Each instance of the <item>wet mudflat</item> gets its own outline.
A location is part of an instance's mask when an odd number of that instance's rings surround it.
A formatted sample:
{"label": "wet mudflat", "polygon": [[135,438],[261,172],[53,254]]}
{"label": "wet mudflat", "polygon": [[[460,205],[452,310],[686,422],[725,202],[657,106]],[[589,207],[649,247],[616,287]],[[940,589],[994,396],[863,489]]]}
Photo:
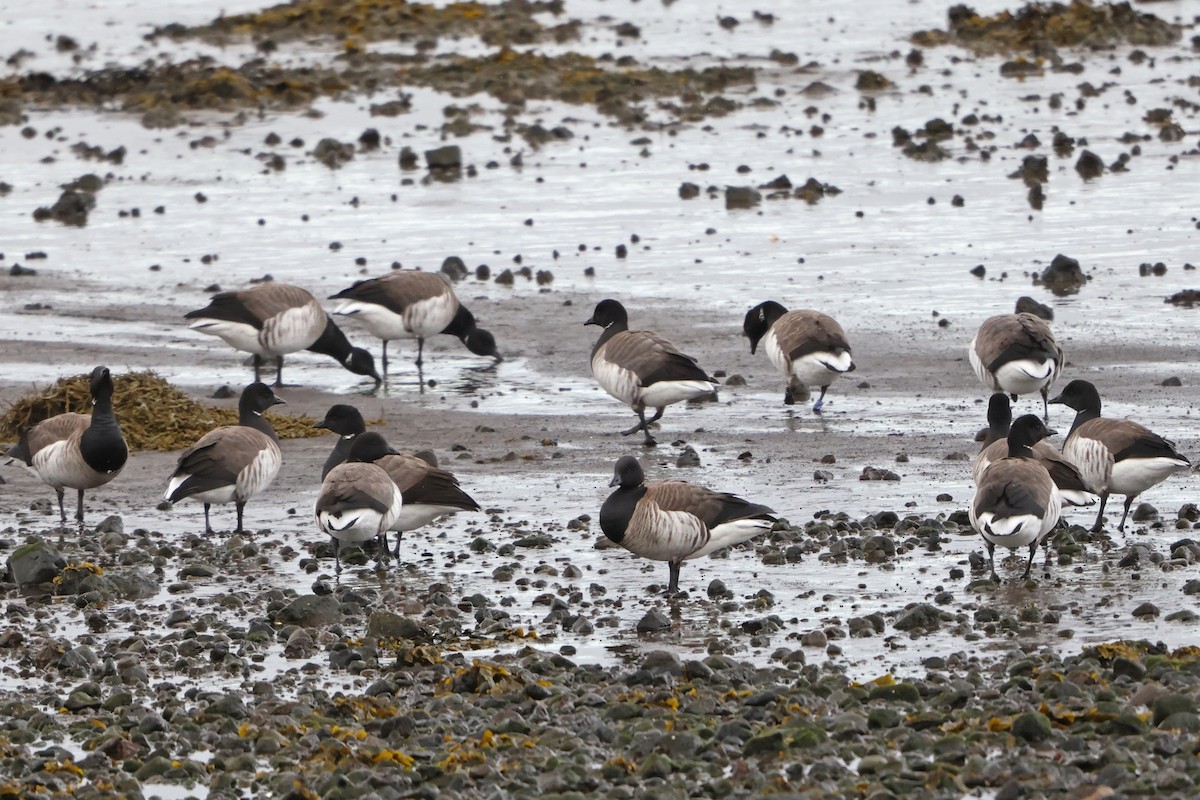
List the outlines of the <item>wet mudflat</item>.
{"label": "wet mudflat", "polygon": [[[454,254],[469,268],[456,291],[496,336],[507,360],[491,367],[449,339],[429,345],[422,392],[404,346],[391,346],[397,378],[378,394],[326,358],[289,357],[287,411],[319,418],[332,402],[354,402],[404,449],[432,449],[485,509],[406,534],[402,563],[376,572],[370,553],[352,554],[339,580],[310,512],[331,437],[286,441],[282,474],[247,510],[253,535],[203,537],[200,508],[155,509],[174,456],[137,452],[119,480],[88,497],[88,533],[54,531],[50,490],[9,468],[0,495],[5,557],[39,538],[62,554],[57,583],[4,589],[8,625],[0,643],[7,791],[178,796],[592,793],[671,796],[788,791],[865,796],[1188,796],[1196,715],[1195,474],[1176,477],[1146,493],[1150,511],[1126,533],[1087,534],[1091,513],[1077,510],[1025,585],[982,583],[982,544],[965,523],[970,462],[987,395],[971,376],[964,349],[978,323],[1028,295],[1049,306],[1073,376],[1095,381],[1111,414],[1139,419],[1195,456],[1196,310],[1163,301],[1194,286],[1195,217],[1178,199],[1196,177],[1191,3],[1137,6],[1184,25],[1175,41],[1057,49],[1057,59],[984,54],[909,36],[950,25],[944,7],[917,3],[853,19],[818,8],[734,12],[708,4],[572,4],[534,17],[549,33],[508,47],[585,69],[725,70],[709,87],[606,105],[591,94],[508,96],[449,81],[453,59],[495,59],[493,33],[368,40],[250,35],[151,29],[211,22],[181,7],[99,9],[109,34],[96,48],[74,17],[29,22],[78,45],[3,32],[11,76],[56,75],[23,85],[43,94],[99,68],[212,57],[255,87],[257,56],[309,80],[319,66],[367,74],[385,62],[424,70],[410,84],[292,95],[255,94],[229,75],[196,88],[217,66],[179,67],[193,103],[135,100],[117,79],[103,111],[30,93],[3,138],[3,398],[104,363],[116,371],[151,368],[198,399],[249,379],[241,355],[183,328],[181,313],[204,305],[213,284],[232,290],[268,274],[327,295],[396,263],[433,269]],[[602,547],[597,518],[614,460],[639,452],[651,478],[686,478],[772,505],[788,522],[769,536],[683,568],[684,599],[665,600],[666,568]],[[582,327],[596,301],[611,296],[725,378],[720,403],[669,408],[652,452],[618,436],[633,416],[594,385],[586,364],[596,330]],[[859,371],[831,389],[824,416],[782,406],[782,382],[739,334],[743,311],[766,297],[832,313],[850,334]],[[83,225],[33,217],[89,172],[102,181]],[[1060,252],[1078,259],[1091,280],[1077,292],[1058,296],[1031,280]],[[426,168],[423,152],[446,143],[462,147],[464,168],[451,176]],[[1105,169],[1088,179],[1076,167],[1083,149],[1098,154]],[[747,208],[728,208],[730,185],[760,194]],[[899,481],[860,481],[865,467],[893,470]],[[378,343],[349,321],[348,335],[378,353]],[[1024,566],[1013,558],[998,569],[1014,579]],[[700,466],[676,466],[689,446]]]}

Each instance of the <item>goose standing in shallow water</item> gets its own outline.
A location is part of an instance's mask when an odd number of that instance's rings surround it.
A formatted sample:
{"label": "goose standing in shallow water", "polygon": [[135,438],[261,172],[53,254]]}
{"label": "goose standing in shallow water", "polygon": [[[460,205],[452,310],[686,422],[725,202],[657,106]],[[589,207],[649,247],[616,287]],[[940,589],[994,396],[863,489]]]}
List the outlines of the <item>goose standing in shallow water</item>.
{"label": "goose standing in shallow water", "polygon": [[112,405],[114,386],[109,368],[99,365],[91,373],[89,386],[94,410],[90,416],[69,411],[41,421],[25,432],[18,443],[6,453],[12,459],[21,461],[56,492],[61,522],[65,527],[67,520],[64,507],[64,492],[66,488],[77,489],[76,521],[82,526],[84,518],[83,507],[84,491],[110,483],[121,471],[128,459],[128,450]]}
{"label": "goose standing in shallow water", "polygon": [[[414,455],[392,451],[377,460],[401,492],[403,507],[396,519],[387,529],[398,532],[393,554],[399,562],[402,533],[422,527],[442,516],[463,511],[479,511],[480,507],[459,485],[457,478],[453,474]],[[336,467],[347,460],[354,445],[367,430],[362,415],[354,406],[338,404],[331,407],[323,419],[313,427],[328,429],[340,436],[324,465],[322,475],[323,480]]]}
{"label": "goose standing in shallow water", "polygon": [[243,532],[243,511],[248,500],[263,490],[274,480],[281,466],[281,453],[275,431],[262,414],[274,405],[284,403],[262,382],[248,384],[239,400],[239,425],[219,427],[209,432],[182,453],[164,494],[164,500],[172,504],[188,499],[203,503],[206,535],[212,533],[209,515],[211,504],[236,503],[237,525],[235,533]]}
{"label": "goose standing in shallow water", "polygon": [[849,345],[842,327],[828,315],[810,310],[789,311],[776,301],[765,301],[747,312],[743,326],[744,333],[750,340],[751,355],[755,353],[760,340],[771,362],[783,375],[786,381],[784,405],[793,405],[796,400],[809,400],[811,388],[820,387],[820,394],[812,410],[817,413],[821,412],[825,395],[830,384],[840,376],[855,369]]}
{"label": "goose standing in shallow water", "polygon": [[611,486],[619,487],[605,500],[600,512],[600,526],[606,537],[638,556],[654,560],[667,561],[669,565],[668,595],[679,594],[679,573],[683,561],[702,557],[722,548],[746,541],[771,529],[776,521],[775,512],[766,506],[752,503],[732,494],[717,492],[683,481],[645,482],[642,467],[634,456],[623,456],[616,462]]}
{"label": "goose standing in shallow water", "polygon": [[378,433],[364,433],[357,436],[349,451],[347,461],[336,466],[325,476],[313,510],[319,528],[334,539],[336,570],[340,575],[340,547],[342,542],[361,543],[374,539],[378,541],[377,562],[381,564],[387,550],[386,531],[393,526],[402,511],[403,499],[399,488],[381,465],[374,462],[387,456],[399,455]]}
{"label": "goose standing in shallow water", "polygon": [[1111,494],[1125,494],[1124,511],[1118,529],[1123,533],[1132,502],[1143,492],[1177,472],[1188,470],[1191,465],[1188,459],[1177,451],[1173,443],[1132,420],[1101,418],[1101,400],[1095,386],[1086,380],[1072,380],[1050,403],[1066,405],[1077,412],[1063,448],[1064,455],[1077,465],[1084,479],[1100,497],[1099,511],[1092,532],[1102,531],[1106,501]]}
{"label": "goose standing in shallow water", "polygon": [[[1065,504],[1075,506],[1092,506],[1100,500],[1075,465],[1043,439],[1032,445],[1033,456],[1046,468],[1059,491],[1060,496]],[[987,417],[989,426],[984,443],[972,462],[972,478],[978,484],[983,474],[992,463],[1009,456],[1009,450],[1007,438],[1011,428],[1012,415],[1009,397],[1003,393],[995,393],[990,397]]]}
{"label": "goose standing in shallow water", "polygon": [[388,374],[387,346],[389,341],[396,339],[417,339],[418,349],[415,364],[420,372],[423,362],[423,346],[426,338],[441,333],[456,336],[473,353],[502,361],[493,335],[488,331],[478,327],[474,317],[459,301],[450,285],[437,274],[416,270],[397,270],[386,275],[357,282],[328,299],[341,301],[334,314],[358,317],[372,335],[382,340],[382,365],[384,377]]}
{"label": "goose standing in shallow water", "polygon": [[255,382],[260,381],[263,358],[275,358],[277,369],[275,387],[282,387],[283,355],[308,350],[332,357],[352,373],[370,377],[378,384],[382,382],[375,369],[373,357],[364,349],[351,346],[346,336],[310,293],[302,288],[282,283],[268,282],[243,291],[217,293],[207,307],[186,313],[185,319],[192,320],[189,329],[218,337],[236,349],[254,354]]}
{"label": "goose standing in shallow water", "polygon": [[[695,359],[682,353],[670,342],[648,331],[629,331],[627,310],[617,300],[607,299],[597,304],[591,317],[583,324],[600,326],[604,329],[592,351],[591,365],[594,376],[607,393],[631,407],[638,416],[639,424],[621,433],[627,436],[640,430],[644,432],[646,446],[657,444],[649,431],[649,426],[661,418],[667,405],[705,396],[716,396],[715,382],[697,363]],[[656,409],[655,415],[647,421],[644,413],[649,406]]]}
{"label": "goose standing in shallow water", "polygon": [[1019,395],[1039,392],[1043,398],[1044,419],[1048,420],[1048,391],[1059,375],[1063,365],[1063,351],[1057,344],[1048,324],[1040,318],[1030,313],[1016,313],[991,317],[982,324],[968,347],[969,359],[976,375],[984,386],[994,392],[1006,392],[1014,402]]}
{"label": "goose standing in shallow water", "polygon": [[1032,446],[1052,433],[1036,415],[1024,415],[1014,422],[1007,439],[1009,455],[991,464],[982,474],[968,512],[972,526],[985,540],[989,556],[990,579],[999,583],[994,567],[994,550],[996,545],[1013,549],[1029,546],[1029,559],[1021,580],[1029,577],[1037,546],[1055,526],[1059,519],[1062,501],[1057,488],[1048,471],[1034,456]]}

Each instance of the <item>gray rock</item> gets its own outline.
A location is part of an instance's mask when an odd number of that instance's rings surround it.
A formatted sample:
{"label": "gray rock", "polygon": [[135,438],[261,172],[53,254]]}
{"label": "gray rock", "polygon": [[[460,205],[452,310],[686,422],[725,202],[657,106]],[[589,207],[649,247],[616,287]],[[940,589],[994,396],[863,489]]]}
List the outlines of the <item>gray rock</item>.
{"label": "gray rock", "polygon": [[278,612],[276,621],[281,624],[292,624],[308,627],[319,627],[332,624],[340,619],[341,613],[338,600],[331,595],[318,596],[314,595],[306,595],[298,598]]}
{"label": "gray rock", "polygon": [[37,539],[32,542],[16,549],[9,557],[7,562],[9,574],[18,587],[53,581],[67,565],[67,561],[58,550],[43,540]]}
{"label": "gray rock", "polygon": [[1013,722],[1011,731],[1013,735],[1031,742],[1039,742],[1049,738],[1052,732],[1052,726],[1048,717],[1040,712],[1027,712],[1018,716]]}
{"label": "gray rock", "polygon": [[920,629],[936,629],[940,628],[942,612],[932,605],[921,603],[902,611],[893,624],[894,628],[904,631]]}
{"label": "gray rock", "polygon": [[426,632],[416,620],[387,611],[377,611],[370,614],[367,625],[367,636],[379,639],[399,639],[408,640],[427,637]]}
{"label": "gray rock", "polygon": [[646,654],[642,664],[642,668],[656,674],[668,674],[678,676],[682,671],[682,664],[677,654],[673,652],[664,650],[655,650]]}
{"label": "gray rock", "polygon": [[461,168],[463,162],[461,148],[455,144],[424,151],[424,155],[428,169],[456,169]]}
{"label": "gray rock", "polygon": [[657,609],[650,609],[637,624],[636,629],[638,633],[648,633],[660,631],[670,628],[671,622],[662,612]]}

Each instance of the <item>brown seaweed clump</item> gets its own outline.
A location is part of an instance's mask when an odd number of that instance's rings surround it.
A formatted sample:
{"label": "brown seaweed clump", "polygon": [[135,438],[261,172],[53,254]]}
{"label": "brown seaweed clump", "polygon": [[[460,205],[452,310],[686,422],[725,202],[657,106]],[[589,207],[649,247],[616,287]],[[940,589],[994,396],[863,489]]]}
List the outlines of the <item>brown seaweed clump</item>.
{"label": "brown seaweed clump", "polygon": [[1074,0],[1069,3],[1029,3],[1015,12],[1006,11],[990,16],[981,16],[967,5],[955,5],[948,10],[948,30],[918,31],[911,38],[915,45],[926,47],[948,44],[964,46],[982,54],[1021,52],[1042,54],[1054,47],[1075,47],[1102,48],[1124,43],[1140,46],[1159,46],[1177,42],[1181,37],[1180,28],[1151,14],[1135,11],[1128,2],[1094,4],[1089,0]]}
{"label": "brown seaweed clump", "polygon": [[[128,446],[134,450],[175,450],[189,446],[214,427],[237,424],[237,409],[206,407],[194,401],[151,370],[115,375],[113,404]],[[14,403],[0,419],[0,439],[14,440],[41,420],[66,412],[91,413],[89,374],[61,378],[40,394],[26,397]],[[292,416],[268,412],[273,427],[281,439],[320,436],[324,431],[313,428],[314,420],[304,415]]]}
{"label": "brown seaweed clump", "polygon": [[294,0],[255,12],[219,17],[207,25],[188,27],[176,24],[157,29],[154,34],[180,38],[192,37],[217,42],[238,37],[248,37],[260,42],[275,42],[324,37],[335,37],[352,50],[359,42],[428,40],[448,36],[478,35],[488,45],[529,44],[549,40],[561,42],[578,38],[579,23],[573,21],[547,28],[536,19],[537,14],[563,14],[563,0],[507,0],[498,3],[456,2],[441,6],[404,0]]}

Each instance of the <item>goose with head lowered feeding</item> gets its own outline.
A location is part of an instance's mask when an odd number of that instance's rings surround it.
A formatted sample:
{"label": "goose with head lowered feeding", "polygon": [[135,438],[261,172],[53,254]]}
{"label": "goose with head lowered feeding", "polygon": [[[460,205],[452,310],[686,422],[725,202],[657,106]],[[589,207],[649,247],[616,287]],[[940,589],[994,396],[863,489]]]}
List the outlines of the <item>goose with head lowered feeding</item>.
{"label": "goose with head lowered feeding", "polygon": [[607,538],[640,557],[669,562],[668,596],[678,594],[680,569],[683,561],[703,557],[723,548],[743,542],[771,530],[777,520],[775,512],[766,506],[749,502],[735,495],[715,491],[683,481],[645,482],[643,469],[635,457],[628,455],[617,460],[610,486],[619,487],[605,500],[600,512],[601,529]]}
{"label": "goose with head lowered feeding", "polygon": [[994,392],[1006,392],[1014,402],[1019,395],[1040,393],[1043,400],[1044,419],[1048,420],[1048,391],[1060,374],[1064,360],[1062,348],[1058,346],[1047,322],[1032,314],[1023,312],[990,317],[980,326],[968,349],[969,360],[978,379],[985,387]]}
{"label": "goose with head lowered feeding", "polygon": [[264,358],[275,358],[277,368],[275,386],[282,387],[283,355],[307,350],[332,357],[352,373],[372,378],[378,387],[381,381],[369,351],[352,346],[343,332],[308,291],[289,284],[268,282],[243,291],[217,293],[212,297],[208,306],[189,312],[183,316],[190,321],[189,329],[218,337],[236,349],[253,354],[255,381],[261,381],[261,368]]}
{"label": "goose with head lowered feeding", "polygon": [[[1064,503],[1073,506],[1094,506],[1099,499],[1075,465],[1043,439],[1032,445],[1033,456],[1046,468],[1055,484]],[[989,425],[982,447],[972,462],[972,477],[977,484],[986,470],[992,463],[1009,456],[1008,436],[1011,428],[1012,418],[1010,399],[1003,393],[995,393],[990,397],[987,417]]]}
{"label": "goose with head lowered feeding", "polygon": [[1101,401],[1096,386],[1085,380],[1072,380],[1050,403],[1066,405],[1077,412],[1063,447],[1063,454],[1077,465],[1084,479],[1100,497],[1099,511],[1092,532],[1100,532],[1103,527],[1105,505],[1110,494],[1125,494],[1124,510],[1118,530],[1123,532],[1132,503],[1138,495],[1175,473],[1191,469],[1190,461],[1177,451],[1174,444],[1138,423],[1128,420],[1101,417]]}
{"label": "goose with head lowered feeding", "polygon": [[[480,507],[460,486],[455,476],[415,455],[393,451],[379,458],[376,463],[384,469],[402,494],[403,506],[400,513],[388,529],[397,532],[393,554],[399,562],[402,533],[422,527],[445,515],[465,511],[479,511]],[[357,408],[344,404],[338,404],[330,407],[325,417],[313,427],[326,429],[338,434],[339,438],[323,467],[323,480],[336,467],[346,461],[354,445],[366,431],[365,421]]]}
{"label": "goose with head lowered feeding", "polygon": [[93,409],[90,416],[72,412],[63,413],[38,422],[22,436],[17,445],[7,451],[10,460],[20,460],[56,492],[61,522],[65,527],[67,520],[64,507],[64,490],[69,488],[77,490],[76,520],[81,527],[84,519],[83,504],[85,490],[97,488],[113,480],[125,466],[128,456],[128,448],[120,429],[113,405],[114,384],[108,367],[98,366],[90,374],[89,387]]}
{"label": "goose with head lowered feeding", "polygon": [[403,499],[399,488],[377,460],[398,454],[380,434],[368,432],[356,436],[348,454],[348,460],[332,468],[324,479],[314,507],[315,518],[321,530],[333,538],[337,573],[341,572],[340,549],[342,542],[359,543],[374,540],[378,542],[377,563],[381,564],[387,550],[386,531],[394,525],[403,508]]}
{"label": "goose with head lowered feeding", "polygon": [[777,301],[765,301],[747,312],[743,325],[744,334],[750,339],[751,354],[755,353],[760,341],[770,361],[783,375],[786,382],[784,404],[793,405],[797,400],[809,400],[811,388],[819,387],[820,394],[812,410],[817,413],[821,412],[827,390],[832,382],[842,375],[855,370],[849,343],[841,326],[828,315],[812,310],[788,310]]}
{"label": "goose with head lowered feeding", "polygon": [[[707,396],[716,397],[715,380],[699,367],[695,359],[680,352],[672,343],[649,331],[629,331],[627,311],[619,301],[606,299],[597,304],[591,317],[583,324],[600,326],[604,329],[592,351],[591,365],[594,376],[608,394],[630,406],[638,416],[640,423],[621,433],[627,436],[640,431],[644,432],[646,446],[657,444],[649,431],[650,426],[662,417],[667,405]],[[646,408],[655,408],[655,415],[647,421],[645,414]]]}
{"label": "goose with head lowered feeding", "polygon": [[262,415],[268,408],[286,402],[277,397],[267,385],[257,381],[244,388],[239,401],[239,421],[237,425],[219,427],[209,432],[182,453],[164,494],[164,500],[173,504],[187,499],[203,503],[206,535],[213,532],[209,516],[211,504],[236,503],[237,533],[243,532],[243,514],[246,503],[270,484],[278,473],[282,460],[277,436],[271,425]]}
{"label": "goose with head lowered feeding", "polygon": [[1037,546],[1056,525],[1059,519],[1062,501],[1057,488],[1048,471],[1034,456],[1032,447],[1052,433],[1036,415],[1024,415],[1014,422],[1008,435],[1008,456],[991,463],[979,479],[968,513],[972,526],[985,540],[988,552],[990,576],[993,581],[1000,582],[994,568],[994,550],[997,545],[1011,549],[1028,546],[1029,559],[1021,580],[1029,577]]}
{"label": "goose with head lowered feeding", "polygon": [[470,352],[502,361],[494,336],[488,331],[478,327],[472,314],[458,299],[447,281],[437,274],[412,269],[398,270],[384,276],[359,281],[328,299],[341,301],[333,313],[359,318],[372,335],[382,340],[382,364],[384,377],[388,374],[387,348],[389,341],[397,339],[417,339],[418,349],[415,363],[419,372],[423,364],[423,347],[426,338],[441,333],[452,335],[460,339]]}

